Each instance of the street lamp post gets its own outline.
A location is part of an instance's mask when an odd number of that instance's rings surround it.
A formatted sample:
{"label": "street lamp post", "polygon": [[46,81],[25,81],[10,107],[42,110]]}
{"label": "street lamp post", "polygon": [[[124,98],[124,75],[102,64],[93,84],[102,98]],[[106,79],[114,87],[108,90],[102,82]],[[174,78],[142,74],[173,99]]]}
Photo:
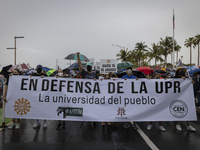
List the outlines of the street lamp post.
{"label": "street lamp post", "polygon": [[59,59],[56,59],[56,69],[58,69],[58,67]]}
{"label": "street lamp post", "polygon": [[116,44],[112,44],[112,46],[116,46],[121,48],[125,50],[126,50],[124,46],[121,46]]}
{"label": "street lamp post", "polygon": [[24,36],[20,36],[16,37],[15,35],[14,40],[14,48],[6,48],[9,49],[14,49],[14,65],[16,65],[16,39],[19,38],[24,38]]}

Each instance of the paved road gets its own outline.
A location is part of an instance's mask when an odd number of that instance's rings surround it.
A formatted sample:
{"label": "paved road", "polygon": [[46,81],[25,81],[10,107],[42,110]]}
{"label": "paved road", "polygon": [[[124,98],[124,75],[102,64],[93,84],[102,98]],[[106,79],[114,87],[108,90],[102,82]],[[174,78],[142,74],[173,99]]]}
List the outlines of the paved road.
{"label": "paved road", "polygon": [[175,129],[175,122],[164,122],[163,126],[166,128],[166,132],[161,132],[158,128],[158,123],[154,123],[151,132],[146,129],[148,123],[144,122],[136,123],[140,129],[136,130],[132,128],[124,129],[123,128],[124,123],[115,123],[113,128],[107,127],[109,126],[102,127],[100,122],[97,124],[97,128],[91,128],[89,123],[86,123],[85,127],[81,128],[78,128],[80,122],[67,122],[67,126],[66,129],[56,130],[57,125],[57,121],[48,121],[48,128],[44,130],[41,126],[39,129],[33,129],[32,126],[35,120],[21,120],[21,128],[18,130],[10,130],[6,129],[0,131],[0,150],[38,150],[42,150],[46,149],[51,150],[113,150],[148,150],[152,149],[169,150],[200,150],[200,111],[197,112],[198,117],[198,121],[194,122],[191,122],[191,125],[197,129],[196,133],[192,132],[186,130],[186,126],[185,122],[181,122],[183,131],[181,133]]}

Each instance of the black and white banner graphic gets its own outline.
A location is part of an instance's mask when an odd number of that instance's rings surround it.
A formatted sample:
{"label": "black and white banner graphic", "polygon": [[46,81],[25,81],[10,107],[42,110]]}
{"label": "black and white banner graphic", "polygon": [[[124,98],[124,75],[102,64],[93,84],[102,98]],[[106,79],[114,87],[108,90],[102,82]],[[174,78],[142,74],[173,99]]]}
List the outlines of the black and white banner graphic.
{"label": "black and white banner graphic", "polygon": [[9,82],[7,97],[8,102],[6,104],[5,117],[15,118],[38,119],[61,120],[88,121],[106,121],[115,122],[138,121],[188,121],[197,120],[193,91],[193,85],[190,79],[169,79],[165,80],[161,79],[141,79],[137,80],[133,79],[125,80],[120,79],[116,80],[94,80],[63,78],[47,77],[43,78],[39,77],[17,76],[11,76]]}

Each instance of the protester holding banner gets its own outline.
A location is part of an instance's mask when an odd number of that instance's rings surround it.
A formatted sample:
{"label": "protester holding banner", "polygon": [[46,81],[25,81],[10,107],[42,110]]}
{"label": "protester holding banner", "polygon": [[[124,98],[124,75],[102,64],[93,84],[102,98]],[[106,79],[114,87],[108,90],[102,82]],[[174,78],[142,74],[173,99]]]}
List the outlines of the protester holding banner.
{"label": "protester holding banner", "polygon": [[[186,68],[181,67],[177,67],[175,74],[176,75],[172,78],[181,78],[186,79],[185,74],[187,70]],[[194,132],[197,130],[191,126],[189,121],[186,121],[187,125],[187,130],[189,130]],[[176,124],[176,128],[178,131],[182,131],[182,129],[179,120]]]}
{"label": "protester holding banner", "polygon": [[194,86],[194,98],[196,99],[197,97],[198,103],[198,109],[200,109],[200,78],[198,74],[196,73],[194,73],[193,76],[192,80],[194,81],[193,88]]}
{"label": "protester holding banner", "polygon": [[[12,120],[13,124],[8,127],[8,129],[14,129],[12,128],[19,129],[20,128],[20,124],[19,123],[20,119],[16,119],[14,117]],[[12,74],[10,74],[10,76],[13,75],[19,75],[20,73],[18,69],[14,69]],[[3,97],[5,102],[7,102],[6,96],[7,94],[7,85],[6,87],[6,91],[5,89],[4,97]]]}
{"label": "protester holding banner", "polygon": [[[42,78],[47,75],[43,73],[43,69],[42,65],[37,65],[36,69],[37,73],[32,74],[32,76],[30,74],[30,77],[34,76],[41,76]],[[37,121],[33,126],[34,129],[40,127],[40,122],[37,118]],[[45,119],[43,122],[43,128],[47,128],[47,123]]]}
{"label": "protester holding banner", "polygon": [[[63,128],[63,129],[66,128],[66,121],[63,121],[59,120],[58,123],[57,128],[55,129],[59,130]],[[67,78],[67,77],[63,71],[64,70],[59,69],[57,74],[56,77],[57,78]]]}
{"label": "protester holding banner", "polygon": [[[92,72],[92,64],[89,62],[88,61],[86,65],[87,71],[84,70],[82,66],[81,61],[79,56],[80,52],[75,53],[77,54],[77,58],[79,69],[80,74],[81,72],[81,77],[84,79],[92,79],[96,80],[96,73]],[[92,122],[92,127],[95,128],[96,126],[96,122]],[[83,127],[84,126],[84,122],[81,122],[81,123],[79,127]]]}
{"label": "protester holding banner", "polygon": [[[130,67],[129,66],[126,70],[127,75],[126,75],[121,78],[125,80],[130,79],[139,79],[135,76],[133,76],[132,72],[132,68]],[[128,122],[122,127],[125,129],[129,128],[130,127],[130,123]],[[137,129],[137,127],[135,123],[133,121],[132,127],[135,129]]]}
{"label": "protester holding banner", "polygon": [[[159,129],[164,132],[165,132],[165,128],[163,126],[161,121],[157,122],[159,123]],[[159,73],[155,75],[154,79],[163,79]],[[152,122],[149,122],[148,127],[147,125],[147,130],[151,130],[152,126]]]}
{"label": "protester holding banner", "polygon": [[[104,79],[110,79],[109,75],[106,75]],[[102,122],[102,126],[104,127],[105,126],[105,122]],[[109,122],[107,122],[108,126],[111,126],[111,123]],[[102,81],[103,79],[104,78],[99,79]]]}

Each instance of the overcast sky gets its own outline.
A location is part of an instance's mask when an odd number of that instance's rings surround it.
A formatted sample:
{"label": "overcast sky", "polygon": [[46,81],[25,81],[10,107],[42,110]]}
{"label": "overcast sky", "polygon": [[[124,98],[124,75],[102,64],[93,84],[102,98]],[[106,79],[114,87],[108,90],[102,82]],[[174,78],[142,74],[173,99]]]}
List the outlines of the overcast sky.
{"label": "overcast sky", "polygon": [[[67,68],[69,61],[63,59],[67,55],[78,51],[89,58],[93,58],[97,63],[101,59],[116,59],[116,54],[120,52],[120,48],[111,44],[115,44],[126,47],[130,50],[134,49],[136,43],[142,41],[151,48],[151,43],[158,43],[160,39],[169,36],[173,36],[173,28],[172,24],[173,14],[173,8],[175,13],[175,39],[182,48],[178,56],[183,56],[183,63],[189,63],[189,48],[184,47],[184,41],[190,37],[200,34],[200,0],[168,0],[164,1],[158,0],[107,0],[1,0],[0,5],[0,49],[1,53],[0,58],[0,64],[3,66],[10,64],[14,64],[14,50],[7,50],[8,47],[14,47],[14,36],[24,36],[24,39],[17,39],[17,63],[21,62],[30,63],[31,67],[36,67],[38,63],[52,68],[56,66],[56,59],[59,59],[59,64],[62,69]],[[197,48],[193,49],[192,62],[197,64]],[[170,62],[170,56],[168,56],[168,62]]]}

